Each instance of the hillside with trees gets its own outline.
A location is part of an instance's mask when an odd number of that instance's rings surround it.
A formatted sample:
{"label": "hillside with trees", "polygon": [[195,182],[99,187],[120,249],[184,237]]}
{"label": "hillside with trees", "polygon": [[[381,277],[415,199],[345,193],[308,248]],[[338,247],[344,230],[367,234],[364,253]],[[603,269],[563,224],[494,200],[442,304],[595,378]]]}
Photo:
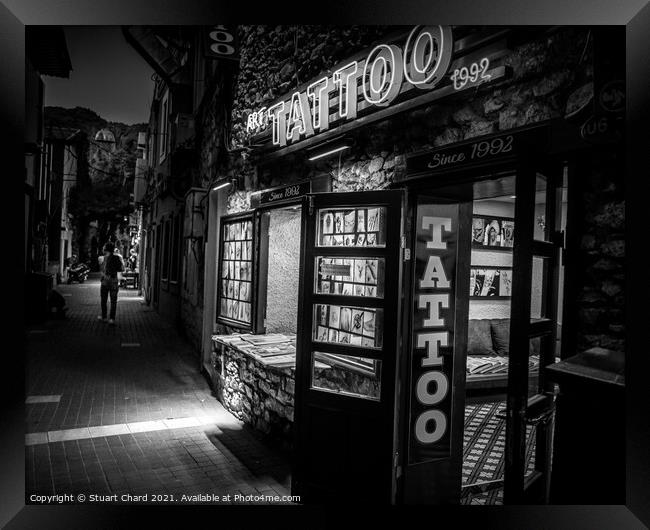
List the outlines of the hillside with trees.
{"label": "hillside with trees", "polygon": [[[129,237],[128,230],[129,216],[132,212],[131,195],[133,188],[138,133],[146,130],[147,124],[135,124],[131,125],[115,122],[109,122],[90,109],[79,107],[68,109],[60,107],[45,107],[45,134],[58,128],[79,129],[87,139],[84,149],[83,160],[79,165],[79,172],[76,185],[70,194],[70,212],[73,216],[77,243],[73,250],[82,261],[89,261],[93,266],[97,255],[104,243],[110,240],[118,243],[127,241]],[[112,133],[116,142],[97,141],[94,136],[102,129],[106,129]]]}

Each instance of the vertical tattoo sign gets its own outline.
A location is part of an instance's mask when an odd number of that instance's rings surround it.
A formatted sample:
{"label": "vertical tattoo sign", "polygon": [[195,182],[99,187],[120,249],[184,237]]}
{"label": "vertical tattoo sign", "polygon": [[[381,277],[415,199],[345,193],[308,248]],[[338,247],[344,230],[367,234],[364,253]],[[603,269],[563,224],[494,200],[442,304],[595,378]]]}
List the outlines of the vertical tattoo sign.
{"label": "vertical tattoo sign", "polygon": [[450,439],[453,368],[455,271],[458,230],[458,204],[424,204],[420,203],[417,210],[417,238],[415,248],[415,282],[411,360],[409,465],[450,456]]}

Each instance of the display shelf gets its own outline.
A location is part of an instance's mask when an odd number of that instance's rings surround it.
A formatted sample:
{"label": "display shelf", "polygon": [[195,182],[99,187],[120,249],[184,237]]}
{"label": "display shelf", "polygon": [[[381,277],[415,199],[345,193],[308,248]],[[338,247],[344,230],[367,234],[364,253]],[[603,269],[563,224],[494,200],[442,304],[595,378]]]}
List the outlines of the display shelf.
{"label": "display shelf", "polygon": [[213,335],[212,340],[218,345],[234,349],[248,356],[253,358],[260,363],[266,366],[282,369],[289,369],[293,370],[295,366],[296,349],[295,344],[296,339],[295,335],[285,335],[281,334],[265,335],[241,334],[231,334],[229,335]]}
{"label": "display shelf", "polygon": [[484,245],[479,243],[473,242],[472,246],[472,250],[494,251],[501,252],[512,252],[514,247],[500,246],[492,246]]}

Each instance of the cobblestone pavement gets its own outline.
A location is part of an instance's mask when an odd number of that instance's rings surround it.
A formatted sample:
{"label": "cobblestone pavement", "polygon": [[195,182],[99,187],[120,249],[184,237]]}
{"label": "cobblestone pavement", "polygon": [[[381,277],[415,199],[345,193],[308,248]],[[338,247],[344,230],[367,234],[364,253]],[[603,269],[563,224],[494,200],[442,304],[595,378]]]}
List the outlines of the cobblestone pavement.
{"label": "cobblestone pavement", "polygon": [[69,309],[65,320],[52,320],[27,328],[26,369],[26,503],[32,494],[117,495],[117,503],[125,495],[168,494],[179,500],[182,495],[231,495],[231,502],[236,503],[235,495],[289,495],[289,467],[286,456],[272,448],[225,410],[212,394],[207,382],[199,371],[199,357],[173,328],[168,324],[132,290],[120,290],[115,327],[99,321],[99,280],[92,278],[84,284],[62,285],[57,288],[64,296]]}

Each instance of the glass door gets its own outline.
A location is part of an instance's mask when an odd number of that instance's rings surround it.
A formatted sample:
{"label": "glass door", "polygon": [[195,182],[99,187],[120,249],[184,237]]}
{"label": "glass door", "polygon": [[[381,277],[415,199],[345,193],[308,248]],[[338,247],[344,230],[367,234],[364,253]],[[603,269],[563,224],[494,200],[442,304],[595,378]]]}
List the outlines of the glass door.
{"label": "glass door", "polygon": [[[518,172],[516,182],[515,217],[515,242],[513,252],[513,270],[510,345],[510,355],[506,412],[506,457],[504,479],[504,504],[539,503],[548,502],[554,420],[555,388],[544,379],[544,367],[555,361],[558,332],[558,304],[561,275],[560,262],[563,243],[563,190],[564,168],[561,164],[542,166],[527,165]],[[536,387],[529,388],[529,371],[533,356],[537,367]],[[532,449],[532,460],[527,453]]]}
{"label": "glass door", "polygon": [[306,196],[303,206],[302,254],[296,370],[295,418],[296,448],[291,492],[306,503],[341,503],[362,501],[385,504],[393,502],[395,494],[395,411],[396,373],[400,312],[402,210],[403,194],[400,190],[358,193],[325,193]]}

